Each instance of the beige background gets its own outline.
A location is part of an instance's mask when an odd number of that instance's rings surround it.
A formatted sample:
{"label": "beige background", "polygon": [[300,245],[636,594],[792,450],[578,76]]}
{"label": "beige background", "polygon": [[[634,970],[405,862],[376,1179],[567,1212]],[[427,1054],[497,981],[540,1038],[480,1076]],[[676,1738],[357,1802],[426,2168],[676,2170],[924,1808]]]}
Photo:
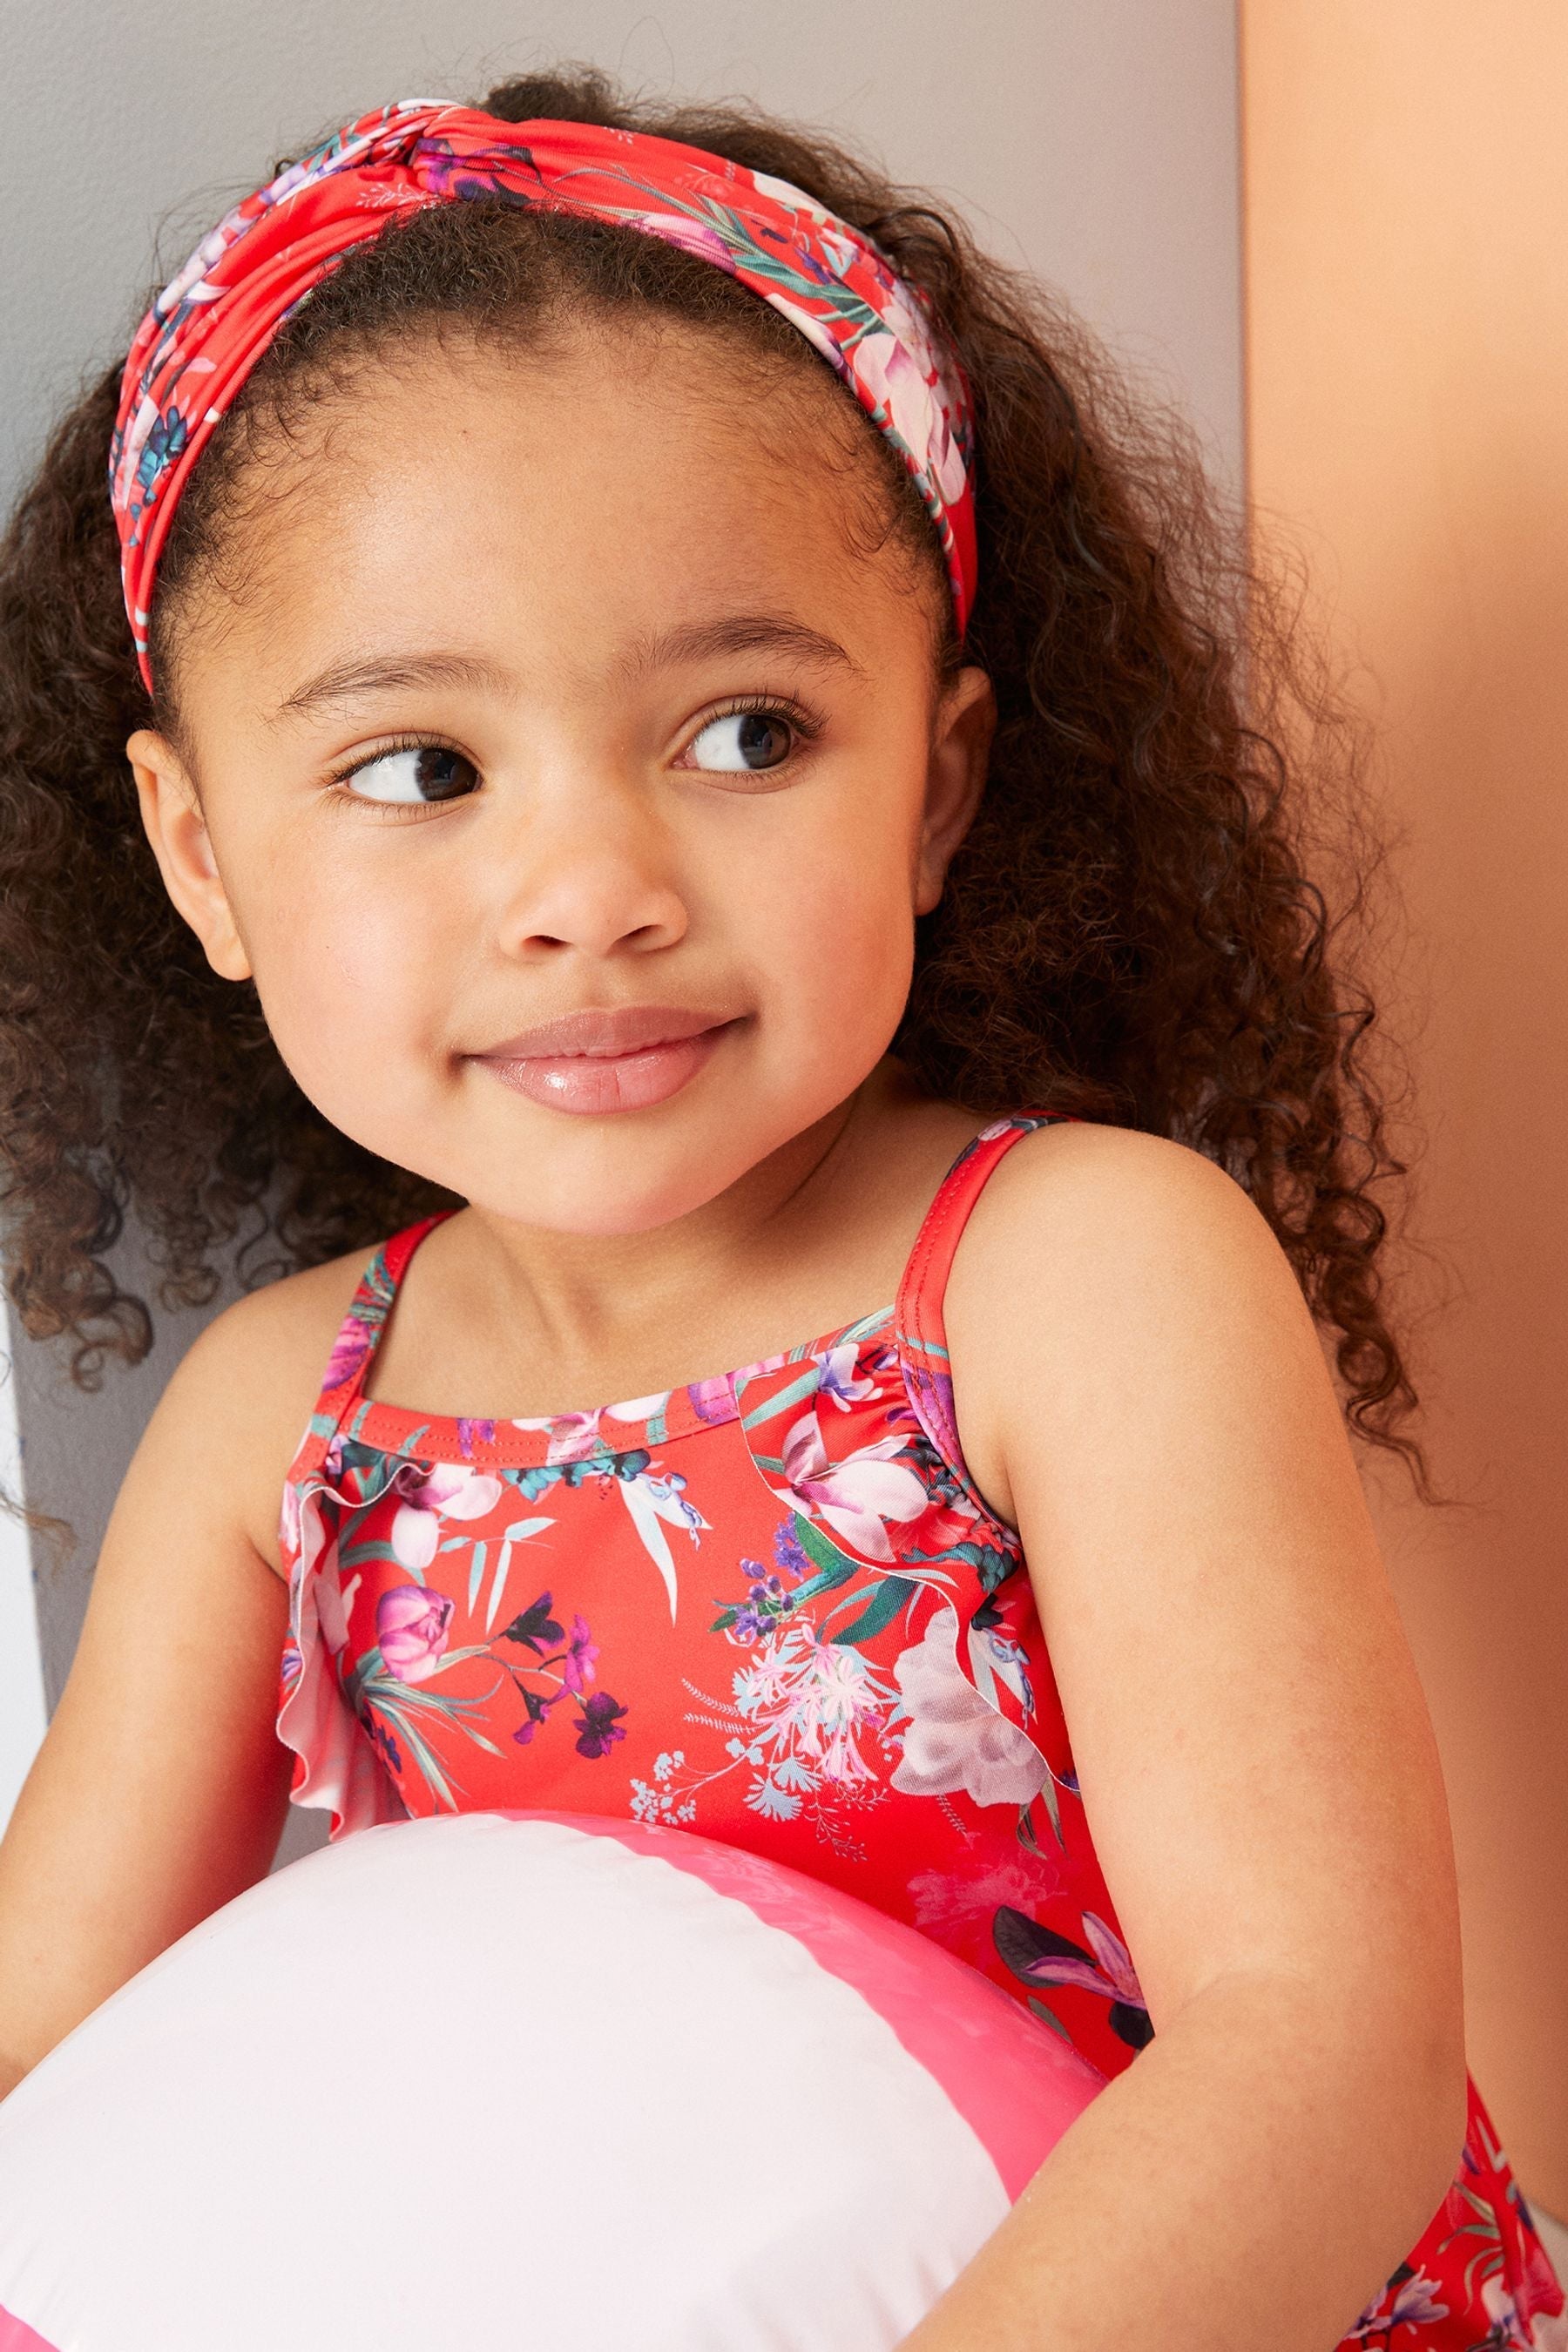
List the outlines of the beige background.
{"label": "beige background", "polygon": [[1383,726],[1383,791],[1406,837],[1399,863],[1414,936],[1391,988],[1399,1022],[1412,1030],[1426,1149],[1415,1235],[1435,1255],[1413,1269],[1424,1300],[1448,1299],[1418,1344],[1436,1472],[1466,1506],[1436,1515],[1385,1497],[1381,1525],[1443,1747],[1462,1877],[1471,2065],[1522,2180],[1556,2214],[1568,2215],[1568,12],[1555,0],[1243,0],[1243,67],[1249,480],[1264,527],[1287,528],[1309,557],[1321,602]]}

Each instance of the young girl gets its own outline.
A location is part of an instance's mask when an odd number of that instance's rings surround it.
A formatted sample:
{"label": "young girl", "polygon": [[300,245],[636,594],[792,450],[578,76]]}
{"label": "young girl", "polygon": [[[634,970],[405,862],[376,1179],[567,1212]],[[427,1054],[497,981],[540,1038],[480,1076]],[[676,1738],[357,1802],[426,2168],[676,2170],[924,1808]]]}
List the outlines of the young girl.
{"label": "young girl", "polygon": [[30,1331],[73,1337],[79,1377],[146,1347],[145,1314],[100,1260],[129,1201],[163,1249],[170,1298],[200,1297],[211,1242],[273,1232],[296,1268],[216,1318],[172,1380],[119,1499],[72,1676],[0,1853],[0,2088],[176,1936],[267,1871],[289,1795],[344,1832],[405,1814],[513,1804],[603,1811],[688,1827],[819,1874],[964,1954],[1109,2078],[993,2240],[909,2340],[912,2351],[1283,2352],[1568,2346],[1563,2296],[1464,2063],[1456,1901],[1439,1769],[1343,1427],[1420,1458],[1396,1424],[1413,1399],[1379,1297],[1381,1122],[1357,1053],[1370,1013],[1332,973],[1283,759],[1263,725],[1286,656],[1227,572],[1184,443],[1139,424],[1067,317],[975,251],[960,227],[838,152],[742,112],[633,110],[586,75],[509,84],[475,110],[399,103],[343,130],[231,213],[152,308],[128,355],[63,423],[14,527],[4,569],[5,1056],[11,1292]]}

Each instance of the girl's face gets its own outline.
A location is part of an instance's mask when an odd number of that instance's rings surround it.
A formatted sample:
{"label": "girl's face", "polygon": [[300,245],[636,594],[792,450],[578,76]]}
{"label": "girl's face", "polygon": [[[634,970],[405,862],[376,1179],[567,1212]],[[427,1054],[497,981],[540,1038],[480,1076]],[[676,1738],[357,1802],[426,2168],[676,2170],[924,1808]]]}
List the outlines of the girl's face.
{"label": "girl's face", "polygon": [[[932,656],[937,585],[894,537],[867,552],[876,478],[832,387],[763,373],[709,337],[674,331],[578,336],[537,356],[437,347],[372,373],[317,413],[286,469],[267,477],[234,592],[198,593],[181,638],[181,754],[155,733],[131,740],[144,820],[171,895],[222,974],[254,978],[273,1038],[301,1088],[330,1121],[367,1148],[510,1221],[583,1234],[637,1233],[696,1209],[850,1097],[886,1052],[908,995],[916,915],[931,908],[982,789],[993,711],[986,679],[972,669],[939,694]],[[674,1008],[718,1032],[683,1055],[598,1072],[590,1108],[510,1045],[555,1015],[631,1007]]]}

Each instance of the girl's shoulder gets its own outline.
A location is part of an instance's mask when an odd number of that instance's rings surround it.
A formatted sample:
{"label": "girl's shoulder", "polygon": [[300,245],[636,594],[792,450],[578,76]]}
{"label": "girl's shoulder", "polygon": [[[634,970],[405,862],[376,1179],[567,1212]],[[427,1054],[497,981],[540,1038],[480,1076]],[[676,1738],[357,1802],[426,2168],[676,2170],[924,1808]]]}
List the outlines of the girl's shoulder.
{"label": "girl's shoulder", "polygon": [[1286,1351],[1317,1350],[1297,1278],[1261,1213],[1239,1183],[1197,1150],[1156,1135],[1077,1119],[1024,1133],[995,1164],[973,1201],[946,1283],[942,1314],[968,1466],[984,1499],[1012,1528],[1019,1525],[1006,1455],[1022,1425],[1069,1443],[1069,1423],[1082,1428],[1090,1391],[1133,1398],[1139,1369],[1152,1366],[1155,1334],[1193,1363],[1212,1346],[1217,1321],[1233,1322],[1236,1339],[1255,1344],[1261,1327],[1291,1328]]}
{"label": "girl's shoulder", "polygon": [[1164,1137],[1076,1118],[1053,1122],[1023,1133],[997,1161],[973,1200],[949,1286],[956,1318],[970,1310],[990,1320],[1011,1297],[1030,1316],[1029,1281],[1045,1282],[1074,1295],[1124,1276],[1139,1286],[1179,1281],[1181,1272],[1215,1256],[1229,1260],[1238,1252],[1272,1274],[1290,1274],[1265,1217],[1240,1183],[1198,1150]]}
{"label": "girl's shoulder", "polygon": [[222,1452],[226,1483],[234,1493],[246,1533],[258,1551],[276,1567],[279,1503],[292,1462],[321,1392],[324,1369],[362,1278],[380,1253],[374,1241],[246,1293],[221,1311],[198,1335],[168,1386],[161,1411],[206,1421]]}

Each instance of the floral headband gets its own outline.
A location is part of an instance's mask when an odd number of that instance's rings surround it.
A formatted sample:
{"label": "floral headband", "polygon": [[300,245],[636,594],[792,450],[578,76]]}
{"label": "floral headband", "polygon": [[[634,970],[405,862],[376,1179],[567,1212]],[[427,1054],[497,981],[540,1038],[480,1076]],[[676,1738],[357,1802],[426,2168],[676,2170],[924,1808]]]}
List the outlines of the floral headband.
{"label": "floral headband", "polygon": [[406,100],[360,119],[237,205],[200,245],[143,318],[126,361],[109,470],[126,602],[143,682],[153,690],[146,636],[157,564],[176,506],[198,455],[277,330],[347,250],[376,235],[389,215],[470,196],[550,206],[633,227],[713,262],[788,320],[834,368],[905,461],[942,540],[961,635],[973,600],[976,563],[968,398],[955,362],[937,347],[921,291],[900,278],[868,238],[794,186],[701,151],[650,135],[547,120],[511,124],[476,110]]}

